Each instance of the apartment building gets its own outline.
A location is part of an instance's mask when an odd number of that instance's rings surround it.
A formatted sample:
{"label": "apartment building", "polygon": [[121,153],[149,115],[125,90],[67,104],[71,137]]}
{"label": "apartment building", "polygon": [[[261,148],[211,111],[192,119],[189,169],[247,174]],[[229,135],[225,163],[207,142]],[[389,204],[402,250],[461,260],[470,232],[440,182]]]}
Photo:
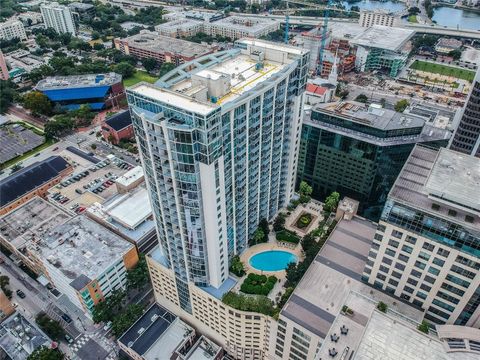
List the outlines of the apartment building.
{"label": "apartment building", "polygon": [[177,66],[193,60],[215,51],[214,47],[194,43],[184,40],[162,35],[160,33],[147,30],[142,30],[140,33],[123,39],[114,39],[115,48],[123,52],[124,54],[133,56],[139,59],[150,58],[156,59],[158,63],[162,64],[166,62],[175,64]]}
{"label": "apartment building", "polygon": [[24,26],[22,22],[18,20],[9,20],[0,24],[0,40],[9,40],[13,39],[26,40],[27,37]]}
{"label": "apartment building", "polygon": [[414,305],[425,312],[424,317],[429,323],[462,325],[479,328],[480,324],[480,221],[479,214],[480,194],[478,190],[480,174],[480,160],[445,148],[436,150],[416,145],[388,196],[374,239],[363,274],[363,280]]}
{"label": "apartment building", "polygon": [[212,36],[218,36],[227,37],[234,40],[246,37],[257,39],[274,31],[280,29],[280,23],[276,20],[268,18],[252,18],[235,16],[231,16],[216,21],[204,24],[204,28],[206,33]]}
{"label": "apartment building", "polygon": [[40,9],[46,28],[52,28],[58,33],[69,33],[75,36],[77,31],[72,11],[68,6],[64,5],[60,5],[54,2],[55,3],[46,3],[41,5]]}
{"label": "apartment building", "polygon": [[204,23],[203,21],[186,18],[181,18],[179,19],[173,20],[156,26],[155,29],[161,35],[175,38],[188,37],[192,36],[200,32],[204,32]]}
{"label": "apartment building", "polygon": [[390,27],[394,27],[393,26],[395,19],[395,14],[391,13],[380,10],[375,10],[371,11],[367,10],[360,10],[359,24],[363,27],[370,27],[374,25],[381,25]]}
{"label": "apartment building", "polygon": [[129,88],[127,95],[158,231],[161,261],[154,261],[159,276],[152,274],[152,281],[158,288],[156,300],[177,314],[181,313],[204,327],[210,336],[242,358],[255,358],[264,353],[268,316],[236,311],[221,303],[221,296],[236,283],[228,276],[229,257],[245,250],[249,239],[262,218],[272,219],[280,208],[289,203],[294,191],[297,147],[308,63],[308,51],[291,46],[256,40],[241,40],[234,49],[209,55],[175,69],[164,77],[165,81],[154,85],[139,84]]}
{"label": "apartment building", "polygon": [[473,82],[471,91],[463,108],[461,118],[449,148],[457,151],[475,156],[480,158],[480,69],[478,69],[476,76]]}

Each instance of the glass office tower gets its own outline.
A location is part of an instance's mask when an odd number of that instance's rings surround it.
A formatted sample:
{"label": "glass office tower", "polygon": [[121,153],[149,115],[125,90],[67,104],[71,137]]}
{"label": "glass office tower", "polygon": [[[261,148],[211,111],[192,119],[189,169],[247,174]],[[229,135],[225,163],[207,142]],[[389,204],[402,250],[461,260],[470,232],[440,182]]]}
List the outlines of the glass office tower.
{"label": "glass office tower", "polygon": [[297,182],[304,180],[313,187],[313,196],[322,200],[332,192],[337,190],[342,196],[347,196],[360,201],[359,214],[373,220],[378,221],[389,191],[410,153],[416,143],[426,143],[432,146],[447,146],[450,135],[449,131],[425,124],[425,118],[411,114],[403,114],[378,107],[352,102],[320,104],[313,108],[310,115],[304,121],[301,138]]}
{"label": "glass office tower", "polygon": [[309,58],[308,51],[293,47],[254,40],[240,40],[234,49],[205,56],[179,67],[166,75],[155,85],[140,83],[127,90],[127,95],[156,221],[159,240],[164,258],[164,265],[174,271],[181,307],[189,312],[188,281],[200,286],[220,287],[227,278],[229,258],[245,249],[260,220],[273,218],[279,209],[288,203],[294,191],[296,166],[297,142],[300,132],[303,97]]}

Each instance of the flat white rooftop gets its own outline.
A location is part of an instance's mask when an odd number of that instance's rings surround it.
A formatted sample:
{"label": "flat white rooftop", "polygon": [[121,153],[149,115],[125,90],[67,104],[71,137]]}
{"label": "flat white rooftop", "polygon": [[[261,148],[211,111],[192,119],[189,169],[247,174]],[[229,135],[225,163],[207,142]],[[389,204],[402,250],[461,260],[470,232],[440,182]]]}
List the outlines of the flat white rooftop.
{"label": "flat white rooftop", "polygon": [[395,27],[389,27],[381,25],[374,25],[355,37],[352,41],[353,44],[371,48],[378,48],[393,51],[399,51],[410,38],[414,35],[415,31],[413,30]]}
{"label": "flat white rooftop", "polygon": [[138,180],[144,177],[144,172],[142,167],[140,166],[136,166],[121,176],[116,179],[115,182],[126,187]]}
{"label": "flat white rooftop", "polygon": [[107,214],[111,216],[114,220],[131,229],[134,229],[152,215],[152,210],[147,190],[143,188],[138,191],[126,194],[110,204],[106,210]]}
{"label": "flat white rooftop", "polygon": [[477,210],[480,210],[480,159],[444,148],[441,148],[425,185],[427,191],[436,198],[438,198]]}

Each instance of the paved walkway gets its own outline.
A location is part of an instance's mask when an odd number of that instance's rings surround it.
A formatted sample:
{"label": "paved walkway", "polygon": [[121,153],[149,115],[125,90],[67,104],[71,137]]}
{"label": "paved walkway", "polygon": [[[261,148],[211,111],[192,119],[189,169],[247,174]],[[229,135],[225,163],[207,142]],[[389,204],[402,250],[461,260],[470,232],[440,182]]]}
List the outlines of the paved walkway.
{"label": "paved walkway", "polygon": [[[322,215],[323,208],[321,203],[315,200],[311,200],[308,204],[299,204],[293,212],[286,218],[285,225],[286,229],[295,233],[300,234],[300,236],[304,236],[312,230],[318,227],[320,223],[323,219],[323,213]],[[306,228],[300,229],[295,225],[298,220],[303,213],[309,213],[314,217],[310,224]]]}

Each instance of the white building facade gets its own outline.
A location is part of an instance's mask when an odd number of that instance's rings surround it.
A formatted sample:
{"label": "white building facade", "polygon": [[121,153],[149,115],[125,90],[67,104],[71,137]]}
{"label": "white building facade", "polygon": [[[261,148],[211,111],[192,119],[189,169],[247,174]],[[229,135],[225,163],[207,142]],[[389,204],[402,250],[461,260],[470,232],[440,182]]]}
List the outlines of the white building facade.
{"label": "white building facade", "polygon": [[387,12],[378,10],[372,11],[368,11],[363,10],[360,11],[359,24],[363,27],[370,27],[374,25],[380,25],[392,27],[394,23],[395,17],[392,13]]}
{"label": "white building facade", "polygon": [[191,303],[188,285],[220,287],[228,278],[229,258],[244,251],[260,220],[273,218],[281,207],[287,205],[294,193],[297,149],[308,61],[308,51],[293,47],[260,41],[243,40],[232,50],[208,55],[178,68],[160,80],[160,86],[143,84],[130,88],[127,94],[153,208],[160,246],[168,268],[174,272],[180,307],[191,313]]}
{"label": "white building facade", "polygon": [[66,6],[55,3],[51,3],[49,4],[44,4],[40,7],[41,13],[43,17],[46,28],[52,28],[58,33],[69,33],[75,36],[77,32],[72,12],[70,8]]}
{"label": "white building facade", "polygon": [[5,40],[18,39],[26,41],[27,37],[24,26],[21,21],[15,20],[10,20],[0,24],[0,39]]}

